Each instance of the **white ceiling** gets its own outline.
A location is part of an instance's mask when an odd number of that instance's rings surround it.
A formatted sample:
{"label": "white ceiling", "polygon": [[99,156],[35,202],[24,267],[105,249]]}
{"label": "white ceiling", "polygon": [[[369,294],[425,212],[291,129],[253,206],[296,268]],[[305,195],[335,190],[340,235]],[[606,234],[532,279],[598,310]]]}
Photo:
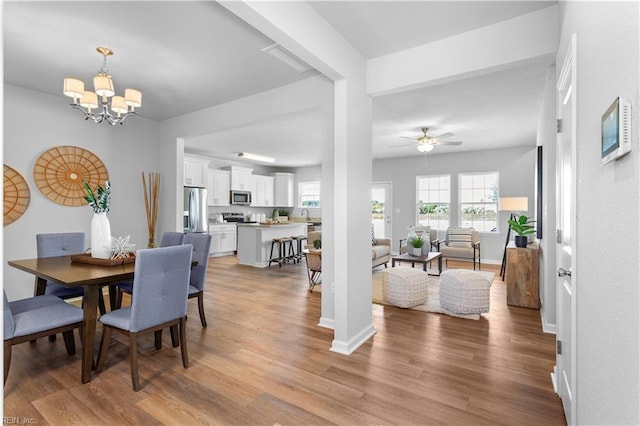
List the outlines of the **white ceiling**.
{"label": "white ceiling", "polygon": [[[141,117],[160,120],[188,113],[308,78],[313,73],[301,74],[260,51],[273,42],[215,2],[55,2],[3,2],[4,80],[8,83],[59,96],[62,109],[68,103],[61,93],[63,77],[75,76],[88,83],[101,66],[102,58],[94,48],[105,45],[116,52],[107,62],[118,93],[131,86],[143,92],[143,105],[138,112]],[[389,148],[404,142],[399,136],[419,136],[419,127],[432,127],[434,133],[454,132],[452,139],[465,142],[461,147],[437,147],[434,153],[533,144],[547,63],[538,63],[526,67],[374,99],[373,152],[379,158],[413,155],[417,152],[413,146]],[[313,7],[367,58],[405,49],[491,24],[545,7],[556,2],[507,1],[499,2],[462,2],[331,1],[311,3]],[[281,166],[295,166],[319,163],[319,114],[303,110],[268,123],[259,123],[185,141],[187,149],[222,158],[230,158],[233,154],[225,141],[233,140],[242,150],[276,156]]]}

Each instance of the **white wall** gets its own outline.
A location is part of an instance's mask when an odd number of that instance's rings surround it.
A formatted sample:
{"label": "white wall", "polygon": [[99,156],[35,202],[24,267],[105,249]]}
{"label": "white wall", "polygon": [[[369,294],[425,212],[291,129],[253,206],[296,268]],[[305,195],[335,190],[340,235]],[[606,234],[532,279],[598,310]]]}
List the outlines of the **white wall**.
{"label": "white wall", "polygon": [[543,235],[540,241],[540,268],[539,272],[540,282],[541,318],[543,330],[550,333],[556,332],[556,222],[556,205],[555,201],[556,193],[555,165],[556,133],[556,122],[555,67],[551,67],[548,73],[541,105],[537,134],[537,144],[543,148],[543,184],[542,199],[543,207],[542,218]]}
{"label": "white wall", "polygon": [[[534,197],[534,173],[536,153],[532,140],[532,146],[515,148],[478,151],[453,154],[430,154],[424,155],[417,152],[415,156],[395,159],[376,159],[373,163],[373,181],[391,181],[393,185],[393,233],[392,250],[398,252],[399,238],[406,238],[408,225],[416,225],[416,176],[451,174],[452,199],[450,208],[452,224],[456,224],[458,219],[458,177],[458,173],[498,171],[500,180],[499,197],[516,197],[525,196],[529,198],[529,216],[533,216],[535,210]],[[482,233],[481,238],[481,254],[483,261],[501,264],[506,239],[508,212],[500,212],[498,224],[499,233],[494,234]],[[440,232],[440,237],[444,237],[444,232]]]}
{"label": "white wall", "polygon": [[[639,82],[639,2],[562,2],[561,7],[561,43],[558,57],[562,58],[572,33],[577,33],[577,121],[577,251],[576,255],[577,351],[577,384],[574,398],[577,409],[576,424],[640,424],[640,377],[639,370],[640,302],[639,243],[640,231],[638,224],[640,201],[640,148],[638,144]],[[632,104],[632,152],[621,160],[601,167],[600,158],[600,122],[602,114],[617,95],[629,99]]]}
{"label": "white wall", "polygon": [[[52,96],[6,84],[4,88],[4,119],[3,150],[4,163],[19,171],[29,184],[31,196],[30,204],[24,215],[3,229],[3,245],[4,249],[3,270],[4,287],[10,300],[33,296],[33,276],[8,266],[6,260],[37,257],[35,235],[41,233],[78,231],[87,233],[87,246],[89,246],[90,223],[93,213],[88,206],[73,207],[60,205],[46,198],[36,186],[33,177],[33,167],[36,160],[44,151],[55,146],[68,145],[77,146],[90,151],[99,157],[107,168],[112,186],[112,198],[109,216],[113,236],[131,235],[131,242],[136,244],[137,248],[146,248],[148,237],[141,179],[141,172],[157,171],[158,155],[155,145],[158,138],[158,123],[149,120],[129,118],[124,126],[113,127],[106,124],[99,125],[84,120],[80,112],[67,109],[68,99],[62,95]],[[165,192],[161,191],[160,205],[165,206]],[[166,183],[161,174],[161,186]]]}

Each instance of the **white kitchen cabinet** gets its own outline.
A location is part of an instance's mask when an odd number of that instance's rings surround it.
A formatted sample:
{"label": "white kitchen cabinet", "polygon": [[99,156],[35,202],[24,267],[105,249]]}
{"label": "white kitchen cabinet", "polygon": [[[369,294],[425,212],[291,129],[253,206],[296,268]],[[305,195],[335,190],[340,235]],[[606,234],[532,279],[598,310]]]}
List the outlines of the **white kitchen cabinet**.
{"label": "white kitchen cabinet", "polygon": [[235,224],[209,224],[209,234],[212,236],[209,256],[211,257],[222,256],[232,254],[237,248],[237,229]]}
{"label": "white kitchen cabinet", "polygon": [[294,186],[295,174],[289,173],[274,173],[275,183],[275,202],[274,206],[279,207],[295,207],[294,200]]}
{"label": "white kitchen cabinet", "polygon": [[225,170],[211,169],[208,170],[207,189],[207,204],[210,206],[226,206],[230,205],[230,172]]}
{"label": "white kitchen cabinet", "polygon": [[251,191],[252,185],[252,173],[253,169],[249,168],[242,167],[236,166],[230,166],[231,180],[231,190]]}
{"label": "white kitchen cabinet", "polygon": [[184,180],[183,184],[188,186],[205,187],[207,182],[207,177],[208,161],[195,157],[189,157],[185,155],[184,158]]}
{"label": "white kitchen cabinet", "polygon": [[273,176],[252,175],[252,201],[251,205],[254,207],[274,207],[274,197],[275,193],[274,184],[275,180]]}

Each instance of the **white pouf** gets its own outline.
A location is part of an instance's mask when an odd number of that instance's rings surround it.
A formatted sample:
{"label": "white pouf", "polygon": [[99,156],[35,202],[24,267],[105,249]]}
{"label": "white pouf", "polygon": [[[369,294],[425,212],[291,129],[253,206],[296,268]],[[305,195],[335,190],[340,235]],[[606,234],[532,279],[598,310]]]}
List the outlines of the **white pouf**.
{"label": "white pouf", "polygon": [[428,300],[428,277],[427,273],[417,269],[406,267],[389,268],[383,271],[383,298],[385,302],[391,305],[403,308],[407,308],[423,304]]}
{"label": "white pouf", "polygon": [[491,281],[476,271],[451,269],[442,272],[440,279],[439,298],[441,307],[451,312],[461,314],[477,314],[489,312],[490,302],[490,293]]}

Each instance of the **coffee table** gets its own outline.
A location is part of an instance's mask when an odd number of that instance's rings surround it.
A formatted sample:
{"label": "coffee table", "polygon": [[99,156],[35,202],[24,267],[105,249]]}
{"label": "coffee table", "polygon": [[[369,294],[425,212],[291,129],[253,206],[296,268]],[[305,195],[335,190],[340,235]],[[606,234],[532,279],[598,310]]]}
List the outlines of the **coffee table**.
{"label": "coffee table", "polygon": [[[392,267],[395,267],[395,263],[410,262],[413,268],[416,263],[423,265],[423,271],[427,271],[427,263],[428,263],[434,260],[438,261],[438,277],[442,271],[442,256],[440,252],[429,252],[428,256],[413,256],[407,253],[400,255],[392,257]],[[434,274],[428,274],[431,275],[436,275]]]}

